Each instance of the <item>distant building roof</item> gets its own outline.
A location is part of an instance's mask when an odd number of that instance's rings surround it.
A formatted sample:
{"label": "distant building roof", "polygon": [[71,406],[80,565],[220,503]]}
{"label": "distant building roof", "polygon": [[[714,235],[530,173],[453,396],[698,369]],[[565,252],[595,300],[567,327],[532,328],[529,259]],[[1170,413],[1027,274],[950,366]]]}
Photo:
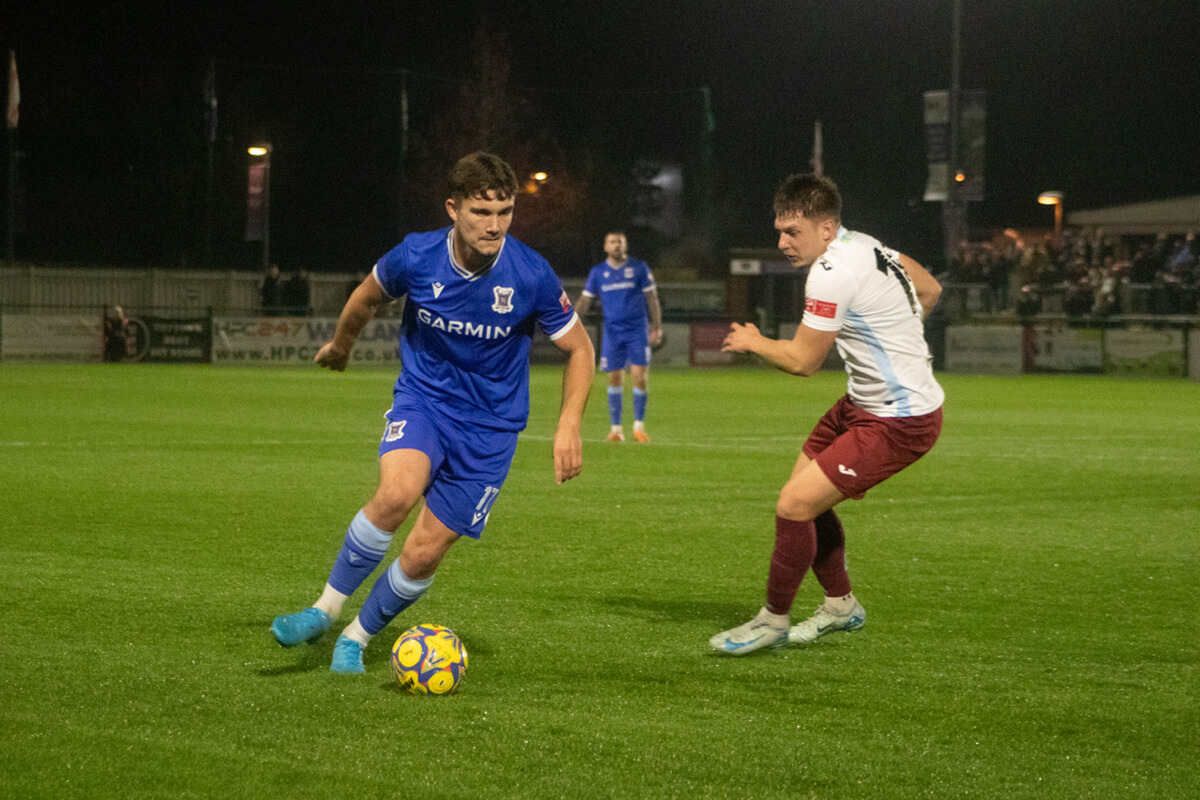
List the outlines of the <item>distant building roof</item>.
{"label": "distant building roof", "polygon": [[1189,231],[1200,231],[1200,194],[1162,200],[1143,202],[1097,209],[1067,211],[1066,224],[1077,227],[1098,227],[1110,234],[1130,234],[1185,233]]}

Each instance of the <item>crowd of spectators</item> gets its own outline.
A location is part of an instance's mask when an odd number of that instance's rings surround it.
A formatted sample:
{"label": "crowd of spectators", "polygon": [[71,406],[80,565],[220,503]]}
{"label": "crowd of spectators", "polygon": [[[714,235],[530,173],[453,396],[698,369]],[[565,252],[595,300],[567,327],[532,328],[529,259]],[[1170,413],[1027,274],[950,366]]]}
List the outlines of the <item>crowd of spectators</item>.
{"label": "crowd of spectators", "polygon": [[1153,237],[1110,236],[1099,229],[1067,230],[1056,244],[1052,236],[1026,242],[1010,231],[994,242],[969,246],[960,260],[950,265],[950,283],[979,285],[981,310],[985,313],[1014,312],[1022,317],[1046,311],[1061,312],[1072,318],[1097,318],[1130,313],[1195,315],[1200,312],[1200,244],[1193,233],[1177,236],[1163,234]]}
{"label": "crowd of spectators", "polygon": [[303,269],[297,270],[287,281],[282,278],[278,265],[272,263],[267,269],[260,290],[260,300],[261,310],[264,316],[308,316],[311,312],[311,285],[307,271]]}

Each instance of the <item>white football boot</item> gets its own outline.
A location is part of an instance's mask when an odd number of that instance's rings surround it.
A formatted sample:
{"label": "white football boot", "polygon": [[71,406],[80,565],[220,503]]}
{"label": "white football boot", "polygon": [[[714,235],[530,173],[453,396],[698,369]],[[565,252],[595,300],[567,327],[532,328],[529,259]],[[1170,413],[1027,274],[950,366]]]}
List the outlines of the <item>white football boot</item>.
{"label": "white football boot", "polygon": [[717,651],[733,655],[743,655],[765,647],[782,647],[788,643],[787,615],[774,615],[764,607],[753,619],[742,625],[715,635],[709,641],[710,646]]}
{"label": "white football boot", "polygon": [[860,603],[856,601],[852,610],[844,615],[833,614],[824,604],[819,606],[811,617],[791,627],[788,633],[788,642],[799,644],[810,643],[825,634],[836,631],[852,631],[862,627],[865,623],[865,611]]}

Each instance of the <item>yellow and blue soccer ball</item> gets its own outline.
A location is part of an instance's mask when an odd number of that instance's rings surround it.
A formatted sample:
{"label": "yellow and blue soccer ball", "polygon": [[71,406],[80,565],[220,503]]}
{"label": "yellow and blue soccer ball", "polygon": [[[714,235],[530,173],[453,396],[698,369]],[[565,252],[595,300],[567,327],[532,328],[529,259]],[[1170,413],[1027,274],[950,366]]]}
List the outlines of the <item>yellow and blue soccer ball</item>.
{"label": "yellow and blue soccer ball", "polygon": [[446,695],[455,692],[467,670],[468,656],[466,648],[455,633],[445,626],[434,624],[421,624],[408,629],[397,640],[392,648],[391,663],[393,673],[403,690],[413,694],[430,695]]}

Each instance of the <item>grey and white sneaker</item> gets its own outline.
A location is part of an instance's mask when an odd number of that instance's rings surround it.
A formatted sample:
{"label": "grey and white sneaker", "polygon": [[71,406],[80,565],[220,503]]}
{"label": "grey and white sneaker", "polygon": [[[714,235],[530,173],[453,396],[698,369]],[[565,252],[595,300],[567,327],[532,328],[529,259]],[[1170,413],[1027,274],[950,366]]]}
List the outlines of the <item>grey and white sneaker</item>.
{"label": "grey and white sneaker", "polygon": [[861,628],[865,623],[865,611],[860,603],[856,601],[854,607],[848,614],[838,615],[831,612],[824,604],[818,607],[811,617],[791,627],[788,633],[788,642],[799,644],[810,643],[825,634],[836,631],[851,631]]}
{"label": "grey and white sneaker", "polygon": [[[772,614],[764,607],[753,619],[742,625],[715,635],[708,642],[714,650],[732,655],[743,655],[765,647],[782,647],[788,643],[788,632],[786,616]],[[782,619],[782,624],[777,623]]]}

